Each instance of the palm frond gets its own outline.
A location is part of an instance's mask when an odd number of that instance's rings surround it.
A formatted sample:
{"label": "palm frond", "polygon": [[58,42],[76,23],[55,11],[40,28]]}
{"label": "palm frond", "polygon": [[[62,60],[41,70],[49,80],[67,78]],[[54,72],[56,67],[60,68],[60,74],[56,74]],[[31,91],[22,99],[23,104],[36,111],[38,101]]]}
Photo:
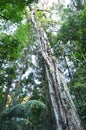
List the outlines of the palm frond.
{"label": "palm frond", "polygon": [[14,130],[24,130],[26,127],[31,125],[31,122],[33,125],[35,121],[35,124],[38,120],[40,115],[45,108],[45,104],[40,101],[36,100],[32,100],[25,102],[26,103],[19,104],[15,106],[10,107],[9,109],[5,111],[1,114],[0,119],[2,123],[0,125],[0,130],[9,130],[7,129]]}

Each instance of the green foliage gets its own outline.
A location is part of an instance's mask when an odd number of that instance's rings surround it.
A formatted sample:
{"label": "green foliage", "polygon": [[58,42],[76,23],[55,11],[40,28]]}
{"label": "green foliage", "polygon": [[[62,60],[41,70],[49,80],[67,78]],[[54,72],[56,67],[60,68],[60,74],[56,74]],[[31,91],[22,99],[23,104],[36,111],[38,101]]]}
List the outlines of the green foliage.
{"label": "green foliage", "polygon": [[[74,47],[74,49],[70,48],[73,50],[73,58],[74,56],[77,60],[77,61],[81,60],[82,62],[86,62],[86,57],[85,59],[86,55],[86,42],[85,38],[86,30],[86,19],[85,21],[86,17],[86,9],[85,7],[82,11],[78,12],[77,11],[73,13],[74,12],[70,13],[70,14],[66,20],[66,22],[64,22],[60,30],[59,29],[59,33],[57,35],[57,41],[59,42],[63,42],[64,45],[65,43],[65,45],[70,43],[72,47],[73,45]],[[72,58],[72,55],[71,56]]]}
{"label": "green foliage", "polygon": [[[19,51],[20,47],[21,49],[21,44],[19,40],[14,36],[7,35],[3,34],[1,37],[0,44],[1,48],[0,49],[0,58],[4,60],[4,59],[9,60],[13,60],[17,59],[20,52]],[[2,52],[3,50],[3,54]]]}
{"label": "green foliage", "polygon": [[28,28],[30,31],[30,23],[29,25],[27,24],[20,24],[18,28],[15,33],[15,38],[16,36],[18,40],[22,43],[24,43],[21,45],[25,46],[26,43],[26,45],[30,43],[27,42],[29,41],[29,37],[30,33],[29,35],[30,32],[28,32]]}
{"label": "green foliage", "polygon": [[3,0],[5,1],[1,1],[0,4],[1,5],[0,8],[0,12],[4,19],[5,18],[7,20],[12,20],[13,22],[17,22],[21,21],[21,20],[23,16],[22,17],[22,12],[25,6],[25,2],[22,0],[22,2],[20,1],[16,2],[18,1],[14,2],[16,1],[11,1],[7,2],[7,0]]}
{"label": "green foliage", "polygon": [[33,2],[37,2],[37,0],[26,0],[28,1],[24,0],[11,0],[13,1],[9,0],[10,1],[6,0],[1,1],[3,0],[1,0],[0,3],[0,17],[5,19],[6,20],[11,20],[13,22],[20,22],[22,19],[25,11],[24,10],[27,5],[32,3]]}
{"label": "green foliage", "polygon": [[1,85],[0,88],[0,106],[2,102],[2,101],[4,97],[3,98],[4,93]]}
{"label": "green foliage", "polygon": [[77,110],[81,118],[85,125],[86,123],[86,81],[85,83],[86,79],[86,66],[82,66],[78,69],[77,69],[74,75],[72,80],[70,82],[70,86],[71,92],[74,96],[75,95],[74,101],[77,108]]}
{"label": "green foliage", "polygon": [[20,130],[24,130],[24,127],[27,128],[27,126],[34,125],[40,121],[40,116],[42,112],[43,112],[45,108],[45,104],[39,101],[35,100],[31,100],[24,103],[20,104],[19,104],[15,106],[11,106],[10,109],[9,107],[7,111],[3,112],[0,118],[0,119],[2,123],[0,126],[2,130],[4,127],[4,130],[6,129],[7,130],[7,129],[9,125],[9,123],[12,130],[18,129]]}
{"label": "green foliage", "polygon": [[[61,27],[57,35],[57,47],[58,45],[57,53],[59,54],[58,57],[60,57],[61,56],[63,61],[60,62],[66,63],[64,62],[64,56],[66,56],[67,57],[69,61],[68,64],[70,65],[69,62],[71,61],[73,63],[73,71],[71,67],[72,65],[72,63],[70,67],[69,65],[70,72],[71,72],[73,77],[72,78],[69,83],[70,91],[73,96],[74,94],[74,101],[77,108],[77,110],[83,123],[85,126],[86,127],[86,93],[86,59],[86,25],[86,7],[84,3],[81,2],[83,1],[78,0],[74,0],[75,4],[76,2],[76,7],[78,10],[79,11],[72,9],[74,8],[70,9],[68,8],[66,12],[67,14],[66,18]],[[65,69],[65,65],[63,65],[63,69]],[[55,49],[56,51],[56,48]],[[58,53],[59,52],[61,53]]]}
{"label": "green foliage", "polygon": [[72,2],[74,6],[77,10],[82,10],[84,8],[85,4],[85,0],[72,0]]}
{"label": "green foliage", "polygon": [[20,42],[15,36],[7,35],[3,33],[2,35],[1,33],[0,44],[0,85],[4,87],[6,85],[10,83],[8,82],[13,82],[11,81],[15,79],[17,74],[16,71],[16,65],[15,61],[18,59],[21,54],[22,48],[22,44]]}
{"label": "green foliage", "polygon": [[29,124],[29,121],[26,119],[21,118],[15,119],[15,118],[10,121],[6,121],[0,125],[0,129],[3,130],[3,129],[6,130],[10,129],[11,130],[26,130],[27,128],[27,124]]}
{"label": "green foliage", "polygon": [[[38,38],[31,22],[27,24],[26,21],[21,21],[24,19],[25,11],[25,7],[33,2],[36,2],[36,0],[0,0],[0,16],[1,20],[4,19],[4,21],[10,21],[10,23],[17,23],[17,30],[11,35],[0,33],[1,36],[0,41],[0,105],[2,106],[3,102],[6,96],[7,100],[4,106],[8,105],[8,108],[4,108],[4,111],[1,111],[0,120],[0,129],[3,130],[17,130],[36,129],[34,130],[42,129],[46,130],[47,129],[51,130],[51,129],[55,130],[55,124],[53,112],[50,101],[49,96],[47,84],[47,79],[45,73],[45,69],[43,60],[40,53],[38,51],[39,47],[36,45],[39,43]],[[66,19],[58,33],[57,36],[54,36],[51,31],[47,32],[48,37],[51,44],[52,49],[54,50],[55,54],[58,58],[58,61],[60,61],[63,69],[68,69],[65,60],[65,55],[73,64],[76,71],[75,73],[70,66],[70,70],[74,72],[73,78],[70,82],[70,88],[72,95],[76,95],[74,101],[76,105],[79,114],[80,114],[81,118],[85,123],[86,119],[86,93],[85,95],[86,87],[86,82],[85,84],[86,78],[85,76],[86,72],[86,68],[83,66],[85,61],[86,51],[86,42],[85,38],[86,30],[86,7],[81,11],[73,11],[69,8],[65,9],[62,15],[62,19],[66,18]],[[55,28],[56,24],[54,24],[51,18],[46,18],[44,11],[37,11],[36,14],[43,26],[45,30],[50,27],[51,29]],[[20,103],[24,100],[23,99],[27,94],[31,94],[30,97],[31,100],[24,103]],[[33,65],[32,58],[31,54],[36,55],[36,65]],[[80,3],[82,1],[77,1],[77,8],[81,10],[82,9]],[[8,103],[9,98],[7,97],[9,94],[12,98],[10,103]],[[12,101],[15,97],[17,101],[15,106]],[[30,74],[26,75],[30,67],[32,69]],[[41,82],[38,84],[35,82],[36,80]],[[63,7],[61,4],[59,12]],[[77,60],[81,64],[77,65]],[[19,79],[24,76],[26,76],[27,77]],[[44,103],[41,102],[46,102],[46,107]],[[16,84],[18,80],[19,85]],[[9,87],[9,91],[6,89]],[[5,90],[3,93],[3,88]],[[14,85],[15,87],[11,86]],[[24,93],[23,88],[25,91]],[[22,71],[23,68],[23,73]]]}

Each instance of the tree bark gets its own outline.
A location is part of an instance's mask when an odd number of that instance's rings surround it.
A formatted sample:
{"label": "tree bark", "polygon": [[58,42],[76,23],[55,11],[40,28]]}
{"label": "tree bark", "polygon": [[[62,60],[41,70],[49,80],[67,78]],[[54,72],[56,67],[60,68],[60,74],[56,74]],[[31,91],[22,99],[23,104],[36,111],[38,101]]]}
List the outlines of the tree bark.
{"label": "tree bark", "polygon": [[[76,109],[73,102],[68,89],[63,77],[63,76],[59,68],[59,66],[58,62],[56,58],[53,54],[54,54],[52,50],[50,48],[50,44],[47,36],[41,25],[41,24],[38,20],[36,14],[35,16],[35,12],[31,12],[31,20],[35,27],[39,36],[40,42],[40,47],[43,58],[44,58],[46,70],[47,78],[49,86],[50,97],[51,99],[52,105],[54,112],[55,118],[56,120],[57,130],[83,130],[83,128],[81,124],[81,122],[77,114]],[[27,7],[27,15],[29,10]]]}

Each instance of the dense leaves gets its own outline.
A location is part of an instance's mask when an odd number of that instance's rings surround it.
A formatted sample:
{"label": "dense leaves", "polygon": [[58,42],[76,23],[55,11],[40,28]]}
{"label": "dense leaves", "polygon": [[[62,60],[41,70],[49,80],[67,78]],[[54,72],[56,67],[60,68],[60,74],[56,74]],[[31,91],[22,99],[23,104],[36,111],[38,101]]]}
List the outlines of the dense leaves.
{"label": "dense leaves", "polygon": [[[80,114],[82,121],[83,119],[84,125],[86,121],[86,81],[85,83],[86,79],[86,66],[80,66],[82,67],[78,68],[74,74],[73,78],[70,82],[70,88],[72,95],[76,96],[74,97],[74,101],[76,105],[79,115]],[[86,125],[85,126],[86,128]]]}
{"label": "dense leaves", "polygon": [[[74,1],[76,6],[72,7],[71,11],[69,10],[68,16],[64,23],[62,25],[60,29],[58,34],[57,35],[57,40],[61,46],[62,43],[63,45],[63,47],[68,47],[64,49],[63,48],[64,53],[66,56],[68,62],[67,63],[69,67],[68,72],[70,69],[70,71],[72,75],[71,79],[69,83],[70,91],[73,96],[75,104],[77,108],[77,110],[80,116],[84,123],[85,125],[86,119],[86,111],[85,113],[86,107],[86,92],[85,94],[86,88],[86,82],[85,84],[86,76],[86,43],[86,12],[86,8],[85,4],[78,0],[79,1]],[[82,9],[82,5],[84,5],[83,7]],[[62,57],[62,52],[61,55]],[[71,68],[70,66],[71,64]],[[69,63],[70,62],[72,63]]]}
{"label": "dense leaves", "polygon": [[3,1],[1,0],[0,3],[0,17],[6,20],[11,20],[13,22],[20,22],[22,19],[25,11],[24,11],[26,4],[27,6],[33,2],[39,2],[36,0],[11,0],[13,1],[9,0],[5,0]]}
{"label": "dense leaves", "polygon": [[[38,35],[30,20],[26,21],[25,7],[33,2],[39,2],[35,0],[0,0],[0,28],[2,29],[0,33],[0,123],[0,129],[3,130],[9,130],[7,129],[14,130],[37,130],[41,129],[46,130],[55,130],[56,128],[55,119],[52,108],[49,93],[47,80],[45,72],[45,68],[43,59],[40,52]],[[86,87],[86,56],[86,7],[85,3],[80,0],[72,0],[74,6],[65,8],[64,10],[63,5],[60,5],[61,9],[63,8],[63,13],[62,15],[59,9],[59,12],[61,15],[62,24],[60,29],[55,31],[55,27],[59,26],[57,20],[54,24],[52,17],[52,13],[50,14],[50,18],[46,17],[47,11],[37,11],[36,14],[45,30],[47,34],[49,40],[51,44],[51,49],[55,50],[54,51],[54,55],[58,58],[59,63],[68,83],[69,87],[79,114],[84,124],[85,124],[86,120],[86,93],[85,95]],[[14,30],[12,33],[12,29]]]}
{"label": "dense leaves", "polygon": [[[19,104],[13,107],[13,106],[8,109],[7,110],[4,114],[3,112],[0,118],[1,122],[2,122],[2,124],[0,124],[1,129],[7,130],[8,129],[8,125],[12,130],[19,129],[19,130],[26,129],[29,125],[29,128],[32,124],[32,126],[40,121],[40,116],[44,109],[45,109],[45,105],[39,101],[35,100],[32,100],[21,104]],[[3,122],[2,121],[3,119],[5,121]]]}

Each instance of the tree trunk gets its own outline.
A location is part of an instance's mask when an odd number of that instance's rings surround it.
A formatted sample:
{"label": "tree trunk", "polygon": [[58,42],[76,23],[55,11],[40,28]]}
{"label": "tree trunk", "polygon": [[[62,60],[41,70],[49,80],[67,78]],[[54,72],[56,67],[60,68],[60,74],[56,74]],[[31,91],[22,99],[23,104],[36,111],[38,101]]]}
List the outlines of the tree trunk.
{"label": "tree trunk", "polygon": [[12,80],[8,81],[7,88],[5,92],[4,97],[2,101],[2,105],[0,107],[1,114],[6,108],[6,104],[8,99],[9,92],[11,87],[12,81],[10,81]]}
{"label": "tree trunk", "polygon": [[65,51],[64,54],[64,60],[68,71],[69,79],[72,79],[73,77],[71,72],[67,61],[67,57],[65,55]]}
{"label": "tree trunk", "polygon": [[[83,130],[82,125],[81,127],[81,122],[77,114],[76,109],[72,100],[68,89],[61,72],[59,68],[58,62],[56,58],[53,54],[54,54],[52,50],[50,49],[50,45],[49,41],[45,32],[41,26],[41,24],[38,20],[35,14],[35,12],[31,12],[31,20],[35,27],[38,33],[40,41],[40,46],[41,52],[45,62],[46,71],[49,87],[50,96],[55,117],[56,120],[57,130]],[[29,11],[27,7],[27,14],[29,13],[28,10]]]}

